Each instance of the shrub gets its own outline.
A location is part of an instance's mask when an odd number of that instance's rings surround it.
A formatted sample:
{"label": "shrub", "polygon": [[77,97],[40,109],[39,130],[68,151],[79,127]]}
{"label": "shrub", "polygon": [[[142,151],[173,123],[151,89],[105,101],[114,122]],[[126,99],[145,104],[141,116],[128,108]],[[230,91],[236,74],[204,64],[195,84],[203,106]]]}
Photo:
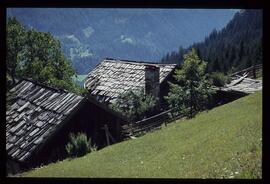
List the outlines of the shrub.
{"label": "shrub", "polygon": [[142,119],[149,116],[153,115],[158,107],[157,106],[158,104],[157,99],[150,95],[145,95],[143,89],[139,89],[134,91],[130,90],[125,93],[121,94],[110,106],[110,108],[122,114],[132,121],[134,121]]}
{"label": "shrub", "polygon": [[91,145],[91,141],[90,137],[88,140],[86,134],[80,132],[76,135],[72,133],[69,135],[70,141],[65,147],[67,152],[70,157],[75,157],[82,156],[86,154],[96,150],[96,146],[94,144],[93,148]]}
{"label": "shrub", "polygon": [[230,78],[229,77],[224,75],[223,73],[219,72],[214,72],[209,75],[209,79],[212,81],[213,85],[217,86],[218,87],[223,87],[225,84],[230,82]]}

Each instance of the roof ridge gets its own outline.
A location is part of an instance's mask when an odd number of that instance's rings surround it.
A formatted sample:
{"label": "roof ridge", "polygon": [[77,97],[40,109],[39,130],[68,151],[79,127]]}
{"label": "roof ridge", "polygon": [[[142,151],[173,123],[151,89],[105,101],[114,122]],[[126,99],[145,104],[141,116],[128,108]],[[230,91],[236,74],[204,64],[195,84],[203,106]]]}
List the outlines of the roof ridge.
{"label": "roof ridge", "polygon": [[165,65],[174,66],[178,65],[176,64],[167,64],[155,62],[142,61],[128,60],[123,59],[119,60],[121,59],[108,58],[104,58],[102,62],[106,61],[113,62],[118,62],[127,63],[141,65],[154,64],[164,66],[164,65],[167,66]]}
{"label": "roof ridge", "polygon": [[44,84],[38,81],[32,80],[34,79],[24,78],[20,78],[18,82],[19,83],[23,81],[27,81],[32,83],[36,85],[38,85],[45,88],[56,91],[56,92],[65,93],[72,93],[66,90],[66,89],[54,87]]}

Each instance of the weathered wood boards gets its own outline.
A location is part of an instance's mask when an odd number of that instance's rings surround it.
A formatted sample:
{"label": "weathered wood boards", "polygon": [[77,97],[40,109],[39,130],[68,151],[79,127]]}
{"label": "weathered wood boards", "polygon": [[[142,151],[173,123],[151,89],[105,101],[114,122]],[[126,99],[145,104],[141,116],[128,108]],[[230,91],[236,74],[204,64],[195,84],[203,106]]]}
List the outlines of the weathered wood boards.
{"label": "weathered wood boards", "polygon": [[109,129],[107,125],[107,124],[103,125],[105,126],[100,129],[103,129],[105,132],[107,144],[108,147],[110,144],[110,140],[114,143],[116,143],[116,141],[113,137],[109,131]]}
{"label": "weathered wood boards", "polygon": [[219,89],[219,90],[229,92],[237,92],[244,93],[248,94],[253,93],[257,91],[262,90],[262,80],[258,80],[247,78],[245,77],[247,76],[244,76],[237,79],[231,81],[231,83]]}
{"label": "weathered wood boards", "polygon": [[170,113],[174,110],[172,109],[171,109],[150,117],[133,123],[127,124],[122,126],[122,131],[121,131],[123,139],[130,137],[133,135],[137,135],[143,132],[151,131],[151,130],[159,128],[164,123],[166,127],[167,125],[168,124],[166,123],[171,122],[178,118],[182,117],[183,116],[179,115],[176,117],[172,118],[169,114]]}
{"label": "weathered wood boards", "polygon": [[[99,101],[109,102],[115,98],[120,94],[125,92],[130,89],[144,88],[145,84],[145,65],[150,64],[145,62],[139,62],[125,61],[110,59],[106,59],[100,63],[94,70],[89,73],[84,83],[84,87],[89,90],[90,94],[96,96]],[[176,64],[157,64],[160,69],[160,83],[162,83],[167,76],[171,73],[176,66]]]}
{"label": "weathered wood boards", "polygon": [[28,80],[21,80],[16,86],[11,89],[11,91],[15,92],[16,99],[9,109],[6,113],[6,150],[8,155],[12,158],[16,160],[22,161],[26,160],[37,147],[44,142],[44,141],[63,121],[72,110],[82,101],[83,97],[70,93],[44,86]]}
{"label": "weathered wood boards", "polygon": [[262,74],[262,64],[257,64],[259,65],[252,66],[243,70],[230,74],[229,76],[233,79],[230,84],[228,84],[225,86],[220,88],[216,88],[214,89],[219,90],[225,92],[232,92],[247,94],[254,93],[254,92],[262,89],[262,80],[256,80],[256,76],[261,76]]}
{"label": "weathered wood boards", "polygon": [[237,75],[239,76],[244,74],[248,74],[246,75],[250,78],[256,79],[256,76],[258,76],[258,74],[262,73],[262,66],[263,68],[262,64],[257,64],[259,65],[252,66],[247,68],[240,71],[238,71],[229,75],[232,77]]}

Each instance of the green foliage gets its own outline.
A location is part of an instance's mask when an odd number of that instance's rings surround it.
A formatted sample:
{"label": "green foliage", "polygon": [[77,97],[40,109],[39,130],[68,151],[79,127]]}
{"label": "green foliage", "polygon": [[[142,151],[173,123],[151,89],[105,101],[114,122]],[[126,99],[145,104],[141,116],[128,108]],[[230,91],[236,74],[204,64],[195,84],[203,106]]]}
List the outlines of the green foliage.
{"label": "green foliage", "polygon": [[10,90],[12,86],[13,83],[12,78],[9,73],[6,73],[6,84],[7,90]]}
{"label": "green foliage", "polygon": [[70,141],[65,147],[67,152],[70,157],[77,157],[82,156],[86,154],[96,150],[96,148],[94,145],[92,148],[91,143],[91,139],[88,140],[86,134],[82,133],[77,133],[79,134],[75,135],[72,133],[69,135]]}
{"label": "green foliage", "polygon": [[211,83],[206,78],[205,74],[206,64],[204,61],[200,60],[196,53],[195,49],[192,49],[189,53],[184,56],[184,62],[181,69],[177,69],[174,76],[177,82],[177,84],[170,83],[170,91],[167,97],[165,97],[171,108],[176,108],[176,110],[182,114],[186,115],[191,118],[200,110],[206,108],[210,101],[211,96],[214,92],[211,88]]}
{"label": "green foliage", "polygon": [[72,76],[76,73],[72,67],[70,62],[65,57],[61,49],[60,42],[57,40],[49,33],[40,32],[33,29],[28,30],[24,27],[14,18],[8,18],[7,23],[7,72],[12,78],[16,77],[20,77],[29,78],[42,83],[46,84],[50,86],[59,88],[63,88],[75,93],[80,93],[81,89],[72,81]]}
{"label": "green foliage", "polygon": [[118,112],[122,114],[128,118],[133,121],[136,120],[142,119],[147,116],[152,114],[155,110],[155,108],[157,105],[157,101],[154,97],[149,95],[145,95],[143,89],[135,91],[130,90],[127,92],[120,95],[119,96],[110,106],[113,110]]}
{"label": "green foliage", "polygon": [[219,72],[214,72],[209,75],[209,80],[211,80],[213,84],[214,85],[218,87],[223,87],[225,84],[230,83],[230,77],[224,75],[223,73]]}
{"label": "green foliage", "polygon": [[24,50],[24,46],[26,42],[26,29],[14,18],[9,18],[7,22],[6,30],[7,34],[6,42],[7,46],[7,56],[6,60],[7,66],[7,75],[9,75],[12,79],[14,83],[14,77],[16,77],[16,74],[20,61],[22,61],[22,54],[21,54]]}

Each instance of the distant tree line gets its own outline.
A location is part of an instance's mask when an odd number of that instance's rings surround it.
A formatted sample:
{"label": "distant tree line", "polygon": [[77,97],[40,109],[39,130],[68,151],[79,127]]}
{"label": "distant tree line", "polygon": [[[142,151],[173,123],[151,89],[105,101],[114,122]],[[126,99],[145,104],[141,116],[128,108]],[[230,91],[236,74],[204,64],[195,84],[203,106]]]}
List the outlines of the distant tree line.
{"label": "distant tree line", "polygon": [[15,82],[15,78],[27,78],[53,87],[62,88],[75,93],[81,94],[84,90],[75,84],[72,80],[72,76],[76,74],[74,69],[73,69],[69,60],[68,61],[62,52],[60,42],[57,40],[49,33],[40,32],[34,29],[27,29],[22,25],[14,18],[8,18],[6,28],[7,38],[6,42],[7,46],[7,56],[6,60],[7,66],[7,73],[6,78],[8,87],[12,86]]}
{"label": "distant tree line", "polygon": [[207,62],[206,72],[219,72],[228,73],[243,69],[256,64],[262,63],[262,10],[242,10],[236,13],[233,19],[228,23],[226,27],[219,31],[213,30],[209,36],[205,38],[204,42],[196,43],[187,48],[180,47],[178,51],[174,51],[168,54],[161,59],[161,63],[174,63],[179,64],[183,62],[183,56],[189,52],[193,48],[195,48],[199,57]]}

